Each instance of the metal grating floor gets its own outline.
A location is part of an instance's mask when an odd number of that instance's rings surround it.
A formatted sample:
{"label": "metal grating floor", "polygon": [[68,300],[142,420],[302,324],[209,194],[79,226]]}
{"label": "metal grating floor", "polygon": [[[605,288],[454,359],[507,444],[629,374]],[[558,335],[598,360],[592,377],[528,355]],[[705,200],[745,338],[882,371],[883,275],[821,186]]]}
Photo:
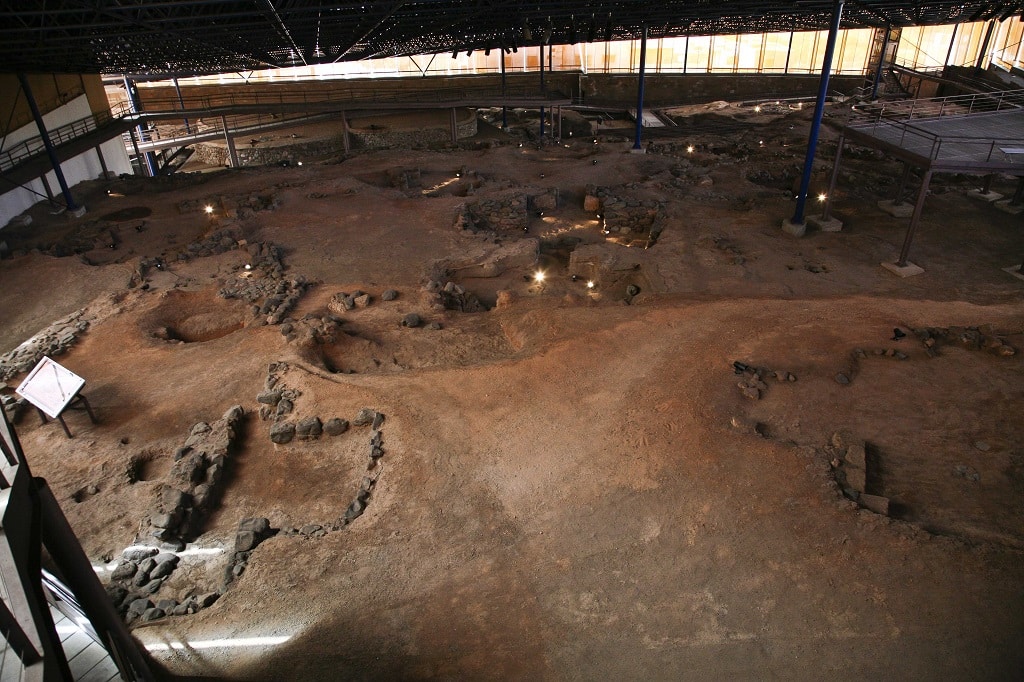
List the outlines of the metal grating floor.
{"label": "metal grating floor", "polygon": [[1024,175],[1024,110],[1016,109],[1008,111],[960,116],[945,116],[905,121],[880,120],[873,123],[848,126],[844,131],[852,141],[888,150],[896,156],[924,168],[946,172],[969,171],[1001,171]]}

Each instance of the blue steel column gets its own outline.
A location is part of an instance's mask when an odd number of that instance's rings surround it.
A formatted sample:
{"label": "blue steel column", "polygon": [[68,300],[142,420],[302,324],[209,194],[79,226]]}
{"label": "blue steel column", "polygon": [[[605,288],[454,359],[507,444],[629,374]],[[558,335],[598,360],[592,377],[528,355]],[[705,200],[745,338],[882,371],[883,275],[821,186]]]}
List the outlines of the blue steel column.
{"label": "blue steel column", "polygon": [[[179,103],[183,111],[183,113],[185,109],[185,105],[183,99],[182,93],[177,78],[173,78],[173,83],[175,88]],[[191,134],[190,126],[188,118],[183,117],[186,133]]]}
{"label": "blue steel column", "polygon": [[813,119],[811,127],[804,169],[794,215],[791,221],[794,225],[804,225],[804,214],[811,175],[827,92],[833,56],[844,4],[844,0],[835,0],[832,21],[830,26],[819,85],[819,90]]}
{"label": "blue steel column", "polygon": [[31,111],[62,192],[68,211],[75,211],[80,208],[73,199],[65,178],[53,144],[51,140],[25,74],[18,73],[17,76]]}
{"label": "blue steel column", "polygon": [[[538,48],[539,49],[540,65],[540,80],[541,96],[544,97],[545,93],[544,70],[544,47],[542,43]],[[545,109],[542,105],[540,108],[540,138],[543,139],[545,132]]]}
{"label": "blue steel column", "polygon": [[648,29],[646,24],[642,25],[639,67],[636,122],[634,150],[638,150],[642,149],[641,144],[643,111],[645,76],[645,65]]}
{"label": "blue steel column", "polygon": [[[134,84],[131,79],[126,76],[124,80],[127,95],[134,113],[141,113],[141,108],[139,104]],[[142,155],[140,162],[144,163],[148,171],[150,177],[155,177],[156,171],[155,157],[152,152],[147,152]],[[144,132],[143,126],[141,124],[136,127],[141,141],[146,141],[147,137]]]}

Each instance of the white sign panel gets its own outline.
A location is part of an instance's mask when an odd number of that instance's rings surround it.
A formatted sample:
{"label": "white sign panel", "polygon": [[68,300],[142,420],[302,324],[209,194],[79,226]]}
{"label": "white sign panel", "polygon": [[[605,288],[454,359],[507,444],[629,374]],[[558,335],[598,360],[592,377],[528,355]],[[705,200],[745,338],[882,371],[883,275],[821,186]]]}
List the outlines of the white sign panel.
{"label": "white sign panel", "polygon": [[57,418],[78,393],[85,384],[85,380],[48,357],[43,357],[15,391],[51,418]]}

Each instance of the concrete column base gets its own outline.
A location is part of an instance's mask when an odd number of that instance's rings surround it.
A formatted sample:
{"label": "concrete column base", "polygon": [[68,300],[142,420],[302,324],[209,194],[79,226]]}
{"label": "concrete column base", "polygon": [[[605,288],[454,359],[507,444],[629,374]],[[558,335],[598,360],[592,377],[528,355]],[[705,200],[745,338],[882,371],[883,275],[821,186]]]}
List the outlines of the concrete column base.
{"label": "concrete column base", "polygon": [[876,203],[879,209],[893,217],[900,218],[911,218],[914,212],[914,205],[907,203],[901,203],[897,204],[890,200],[883,200]]}
{"label": "concrete column base", "polygon": [[1001,269],[1017,279],[1024,280],[1024,272],[1022,272],[1022,266],[1020,265],[1009,267]]}
{"label": "concrete column base", "polygon": [[802,237],[805,235],[807,226],[806,223],[795,223],[790,219],[784,219],[781,224],[781,229],[785,232],[796,237]]}
{"label": "concrete column base", "polygon": [[921,274],[925,272],[924,269],[908,261],[905,266],[900,266],[893,262],[882,262],[881,266],[899,277],[904,278]]}
{"label": "concrete column base", "polygon": [[972,198],[991,203],[1003,198],[1002,194],[995,192],[985,192],[979,189],[967,191],[967,196]]}
{"label": "concrete column base", "polygon": [[832,217],[824,219],[820,216],[811,216],[806,219],[807,223],[823,232],[840,232],[843,226],[842,222],[836,218]]}
{"label": "concrete column base", "polygon": [[87,210],[85,206],[80,206],[73,210],[68,210],[68,215],[76,218],[80,218],[86,214]]}
{"label": "concrete column base", "polygon": [[637,149],[631,147],[629,150],[630,153],[637,154],[646,154],[646,149],[644,148]]}
{"label": "concrete column base", "polygon": [[994,208],[1013,215],[1024,213],[1024,204],[1012,204],[1010,200],[1001,200],[994,202]]}

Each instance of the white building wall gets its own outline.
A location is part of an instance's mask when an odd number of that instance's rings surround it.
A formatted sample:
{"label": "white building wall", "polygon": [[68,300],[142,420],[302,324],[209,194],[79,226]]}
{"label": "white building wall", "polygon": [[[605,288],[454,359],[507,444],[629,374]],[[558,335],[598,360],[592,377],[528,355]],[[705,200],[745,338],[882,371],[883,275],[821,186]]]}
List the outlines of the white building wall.
{"label": "white building wall", "polygon": [[[46,188],[40,179],[35,179],[24,186],[7,191],[8,187],[0,186],[0,230],[11,220],[38,202],[47,200]],[[91,150],[62,163],[62,169],[68,185],[73,188],[79,182],[100,177],[103,171],[95,149]],[[92,114],[86,95],[81,95],[63,106],[42,116],[48,131],[67,124],[88,117]],[[131,163],[119,136],[100,145],[108,170],[116,174],[133,172]],[[38,127],[33,122],[12,132],[4,138],[2,148],[8,149],[23,141],[38,136]],[[54,171],[46,174],[47,181],[56,197],[61,192]]]}

